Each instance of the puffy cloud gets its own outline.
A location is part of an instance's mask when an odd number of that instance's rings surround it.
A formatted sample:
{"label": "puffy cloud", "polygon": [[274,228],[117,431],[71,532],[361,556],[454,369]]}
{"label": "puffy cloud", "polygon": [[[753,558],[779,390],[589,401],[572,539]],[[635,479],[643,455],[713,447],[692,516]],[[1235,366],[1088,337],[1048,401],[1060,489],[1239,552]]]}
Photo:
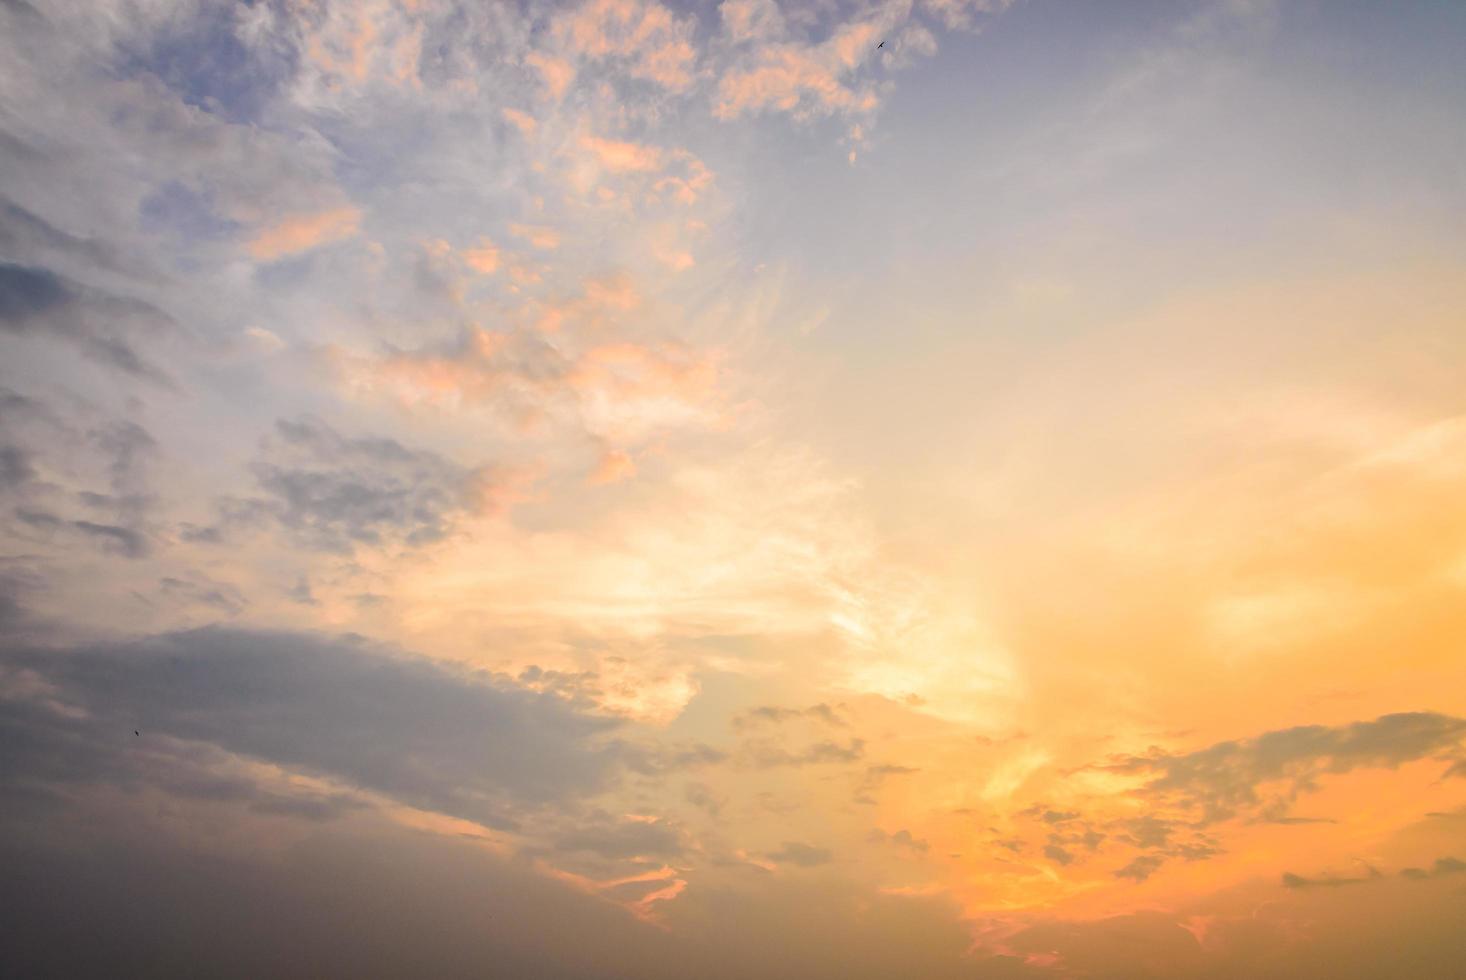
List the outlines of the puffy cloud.
{"label": "puffy cloud", "polygon": [[662,166],[662,151],[657,147],[590,136],[583,136],[580,144],[592,153],[603,167],[615,172],[636,171],[655,171]]}
{"label": "puffy cloud", "polygon": [[731,119],[750,112],[773,110],[788,113],[798,118],[837,114],[851,116],[869,115],[878,107],[879,99],[875,85],[855,77],[860,66],[876,57],[878,43],[904,13],[894,9],[876,13],[873,18],[839,25],[825,41],[815,44],[784,40],[757,45],[720,76],[714,114],[720,118]]}
{"label": "puffy cloud", "polygon": [[618,60],[631,78],[644,79],[674,92],[685,90],[692,84],[698,55],[693,43],[695,18],[679,17],[660,3],[637,0],[587,0],[580,6],[561,15],[555,22],[555,34],[562,46],[577,57],[594,61]]}

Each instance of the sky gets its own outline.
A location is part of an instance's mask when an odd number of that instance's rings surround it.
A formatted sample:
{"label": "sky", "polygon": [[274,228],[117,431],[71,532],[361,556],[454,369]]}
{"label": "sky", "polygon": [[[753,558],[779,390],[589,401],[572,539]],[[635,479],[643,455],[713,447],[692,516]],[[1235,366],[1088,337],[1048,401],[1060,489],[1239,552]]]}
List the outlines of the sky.
{"label": "sky", "polygon": [[1449,977],[1466,956],[1466,680],[1466,5],[1438,0],[935,0],[499,3],[488,0],[106,0],[85,4],[8,0],[0,5],[0,790],[0,974],[23,976],[722,978]]}

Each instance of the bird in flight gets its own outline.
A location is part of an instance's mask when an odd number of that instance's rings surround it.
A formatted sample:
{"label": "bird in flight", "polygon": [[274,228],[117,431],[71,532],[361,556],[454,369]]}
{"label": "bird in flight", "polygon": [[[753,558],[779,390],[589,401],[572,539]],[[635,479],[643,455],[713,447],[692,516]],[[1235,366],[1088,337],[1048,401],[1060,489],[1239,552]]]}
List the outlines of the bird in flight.
{"label": "bird in flight", "polygon": [[884,40],[877,45],[878,49],[882,48],[886,42]]}
{"label": "bird in flight", "polygon": [[137,730],[135,730],[135,736],[139,736],[140,738],[140,732]]}

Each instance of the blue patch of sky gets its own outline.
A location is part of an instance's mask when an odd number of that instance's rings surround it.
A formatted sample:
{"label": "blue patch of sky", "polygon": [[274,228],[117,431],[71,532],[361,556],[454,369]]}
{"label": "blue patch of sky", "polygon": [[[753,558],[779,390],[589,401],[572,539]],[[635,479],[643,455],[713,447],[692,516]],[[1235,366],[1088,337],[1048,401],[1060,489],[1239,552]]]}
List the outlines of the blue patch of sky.
{"label": "blue patch of sky", "polygon": [[234,123],[259,123],[284,83],[294,74],[298,60],[296,52],[286,44],[247,46],[240,38],[235,4],[205,4],[195,16],[177,21],[171,28],[150,39],[148,48],[126,52],[116,68],[122,76],[153,74],[189,104]]}

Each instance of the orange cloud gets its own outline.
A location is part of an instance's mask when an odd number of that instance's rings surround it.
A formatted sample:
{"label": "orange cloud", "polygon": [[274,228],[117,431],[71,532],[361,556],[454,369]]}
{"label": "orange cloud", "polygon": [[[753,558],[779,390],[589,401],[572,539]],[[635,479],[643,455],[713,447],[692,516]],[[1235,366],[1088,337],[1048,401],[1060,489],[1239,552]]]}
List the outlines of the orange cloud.
{"label": "orange cloud", "polygon": [[692,267],[696,264],[692,255],[685,251],[674,249],[658,249],[655,253],[657,259],[675,271],[680,272]]}
{"label": "orange cloud", "polygon": [[734,118],[746,112],[772,108],[797,115],[871,112],[879,103],[873,88],[856,89],[842,79],[871,56],[878,27],[874,22],[864,22],[845,27],[826,43],[813,46],[786,44],[772,46],[762,51],[752,67],[732,70],[723,76],[719,86],[719,100],[714,110],[715,116],[725,119]]}
{"label": "orange cloud", "polygon": [[498,249],[488,238],[481,238],[477,247],[463,250],[461,254],[465,264],[478,273],[489,276],[498,270],[500,258]]}
{"label": "orange cloud", "polygon": [[267,261],[308,250],[355,235],[359,230],[362,215],[358,208],[347,206],[320,212],[291,215],[259,231],[248,245],[249,252],[256,260]]}
{"label": "orange cloud", "polygon": [[607,395],[633,399],[670,398],[686,402],[700,402],[712,394],[716,381],[716,367],[711,359],[695,355],[679,345],[665,344],[653,347],[630,342],[616,342],[592,348],[581,357],[566,379],[570,385],[583,393]]}
{"label": "orange cloud", "polygon": [[560,241],[559,234],[553,229],[548,227],[515,223],[509,226],[510,232],[517,237],[525,239],[535,248],[543,250],[552,250],[558,248]]}
{"label": "orange cloud", "polygon": [[600,278],[585,279],[580,295],[564,302],[546,302],[538,318],[537,328],[545,332],[556,332],[566,320],[586,322],[594,326],[603,325],[605,310],[628,312],[640,306],[641,297],[630,280],[621,274]]}
{"label": "orange cloud", "polygon": [[602,456],[596,468],[587,479],[593,485],[604,485],[619,482],[632,476],[636,473],[635,463],[627,453],[617,450],[607,450]]}
{"label": "orange cloud", "polygon": [[658,147],[585,136],[581,140],[581,145],[593,152],[603,167],[616,172],[633,171],[649,171],[658,169],[661,164],[661,151]]}

